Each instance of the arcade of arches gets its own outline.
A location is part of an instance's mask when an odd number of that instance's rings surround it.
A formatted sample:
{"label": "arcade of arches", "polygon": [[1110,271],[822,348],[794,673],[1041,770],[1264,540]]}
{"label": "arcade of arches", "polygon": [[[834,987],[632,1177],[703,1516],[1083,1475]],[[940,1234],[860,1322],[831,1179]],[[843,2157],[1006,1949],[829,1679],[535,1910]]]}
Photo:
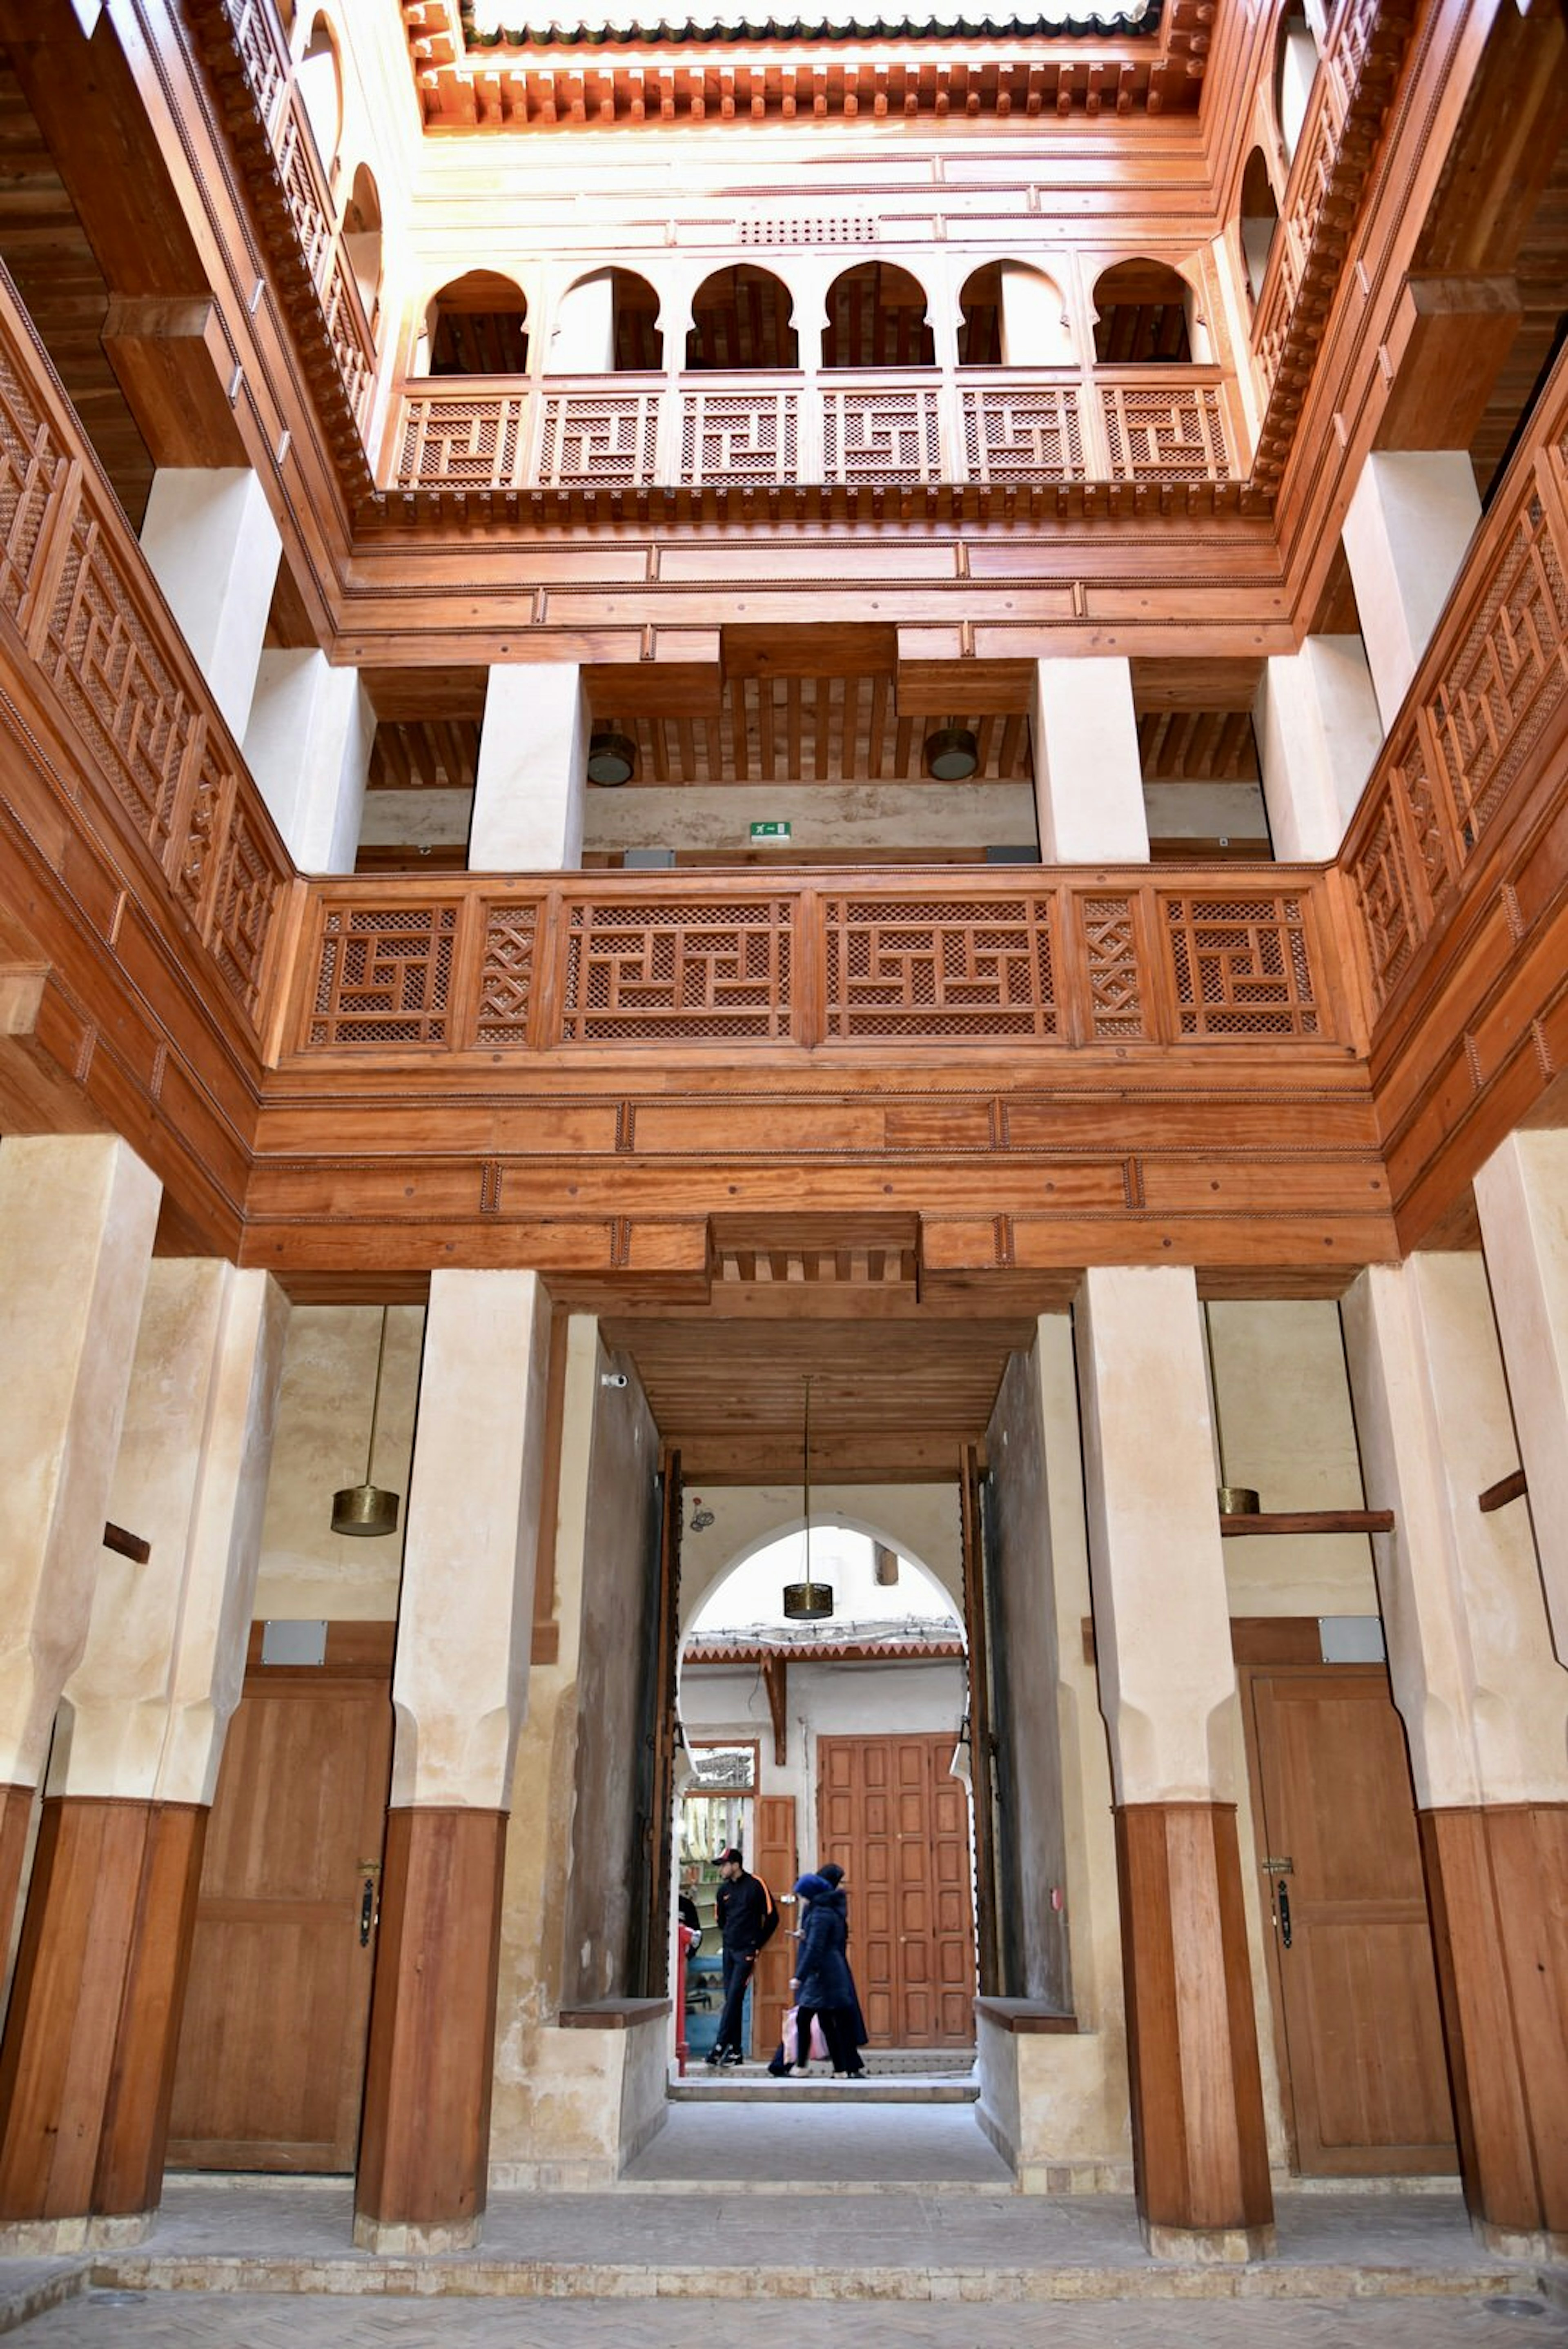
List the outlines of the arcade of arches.
{"label": "arcade of arches", "polygon": [[[924,1839],[971,1901],[934,2005],[889,1956],[881,2037],[972,2044],[980,2121],[1028,2193],[1133,2189],[1149,2247],[1185,2259],[1266,2257],[1282,2180],[1454,2172],[1488,2240],[1568,2240],[1568,54],[1549,0],[1219,0],[865,27],[865,43],[696,23],[652,39],[477,36],[458,0],[280,9],[276,0],[0,1],[0,89],[16,184],[0,216],[0,1917],[11,1930],[0,2064],[0,2242],[45,2248],[148,2224],[170,2168],[353,2172],[356,2240],[386,2251],[474,2242],[492,2184],[609,2183],[663,2123],[671,2068],[679,1648],[713,1578],[814,1506],[929,1566],[962,1621],[908,1726]],[[756,1644],[759,1834],[786,1866],[817,1832],[827,1759],[855,1820],[882,1716],[826,1693],[805,1754],[787,1684],[868,1661]]]}

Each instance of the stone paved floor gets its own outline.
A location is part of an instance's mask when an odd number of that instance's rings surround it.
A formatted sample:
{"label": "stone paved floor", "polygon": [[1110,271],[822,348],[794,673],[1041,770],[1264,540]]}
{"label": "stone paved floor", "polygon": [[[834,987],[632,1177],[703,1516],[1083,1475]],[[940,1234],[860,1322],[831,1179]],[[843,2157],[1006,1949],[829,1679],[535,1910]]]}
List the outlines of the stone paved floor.
{"label": "stone paved floor", "polygon": [[1028,2309],[919,2304],[835,2306],[747,2304],[738,2334],[733,2302],[382,2302],[196,2293],[135,2295],[96,2293],[34,2319],[18,2337],[18,2349],[684,2349],[705,2338],[742,2338],[749,2349],[1526,2349],[1568,2339],[1568,2319],[1536,2294],[1491,2303],[1428,2299],[1165,2304],[1105,2302]]}
{"label": "stone paved floor", "polygon": [[665,2126],[628,2170],[622,2186],[767,2181],[770,2186],[945,2184],[1012,2191],[1012,2172],[982,2132],[970,2106],[778,2105],[673,2104]]}

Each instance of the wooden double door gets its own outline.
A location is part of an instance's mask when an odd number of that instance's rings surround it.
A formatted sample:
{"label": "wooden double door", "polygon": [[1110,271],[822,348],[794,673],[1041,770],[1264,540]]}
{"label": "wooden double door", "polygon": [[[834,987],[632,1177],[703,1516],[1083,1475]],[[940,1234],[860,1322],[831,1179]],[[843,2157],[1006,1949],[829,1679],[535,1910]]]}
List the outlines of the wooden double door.
{"label": "wooden double door", "polygon": [[843,1866],[849,1901],[851,1964],[873,2045],[910,2047],[971,2046],[974,2041],[975,1948],[971,1851],[967,1789],[949,1773],[955,1736],[950,1733],[820,1737],[817,1742],[819,1799],[818,1857]]}
{"label": "wooden double door", "polygon": [[1452,2171],[1458,2165],[1424,1874],[1404,1732],[1381,1667],[1334,1666],[1242,1671],[1253,1775],[1254,1816],[1271,1930],[1269,1962],[1286,2103],[1297,2168],[1305,2175],[1345,2176]]}
{"label": "wooden double door", "polygon": [[393,1723],[389,1692],[392,1625],[331,1624],[324,1665],[263,1666],[255,1633],[243,1697],[228,1731],[205,1852],[171,2108],[168,2158],[170,2167],[296,2172],[354,2170],[359,2129]]}

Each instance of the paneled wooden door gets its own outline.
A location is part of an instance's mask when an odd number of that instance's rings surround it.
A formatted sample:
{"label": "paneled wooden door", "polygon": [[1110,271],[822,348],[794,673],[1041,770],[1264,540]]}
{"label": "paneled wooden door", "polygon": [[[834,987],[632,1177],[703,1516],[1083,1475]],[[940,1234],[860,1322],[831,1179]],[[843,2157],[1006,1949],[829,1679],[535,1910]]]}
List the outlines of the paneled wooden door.
{"label": "paneled wooden door", "polygon": [[206,1848],[171,2118],[169,2166],[284,2171],[352,2171],[359,2127],[393,1721],[390,1701],[391,1624],[332,1624],[323,1667],[260,1665],[256,1634],[243,1698],[229,1728]]}
{"label": "paneled wooden door", "polygon": [[[761,1952],[753,1982],[751,2053],[765,2062],[781,2039],[783,2015],[790,2002],[789,1982],[794,1970],[795,1946],[791,1935],[797,1913],[792,1906],[781,1907],[779,1928]],[[759,1796],[755,1807],[755,1850],[748,1864],[769,1887],[777,1899],[791,1890],[798,1876],[795,1798],[792,1796]]]}
{"label": "paneled wooden door", "polygon": [[1403,1731],[1382,1670],[1343,1667],[1246,1672],[1257,1825],[1272,1918],[1271,1967],[1297,2166],[1303,2174],[1330,2176],[1449,2171],[1458,2166],[1432,1945],[1413,1794]]}
{"label": "paneled wooden door", "polygon": [[950,1775],[953,1733],[818,1738],[819,1857],[844,1866],[849,1899],[850,1961],[874,2046],[969,2046],[974,2042],[975,1959],[971,1855],[967,1790]]}

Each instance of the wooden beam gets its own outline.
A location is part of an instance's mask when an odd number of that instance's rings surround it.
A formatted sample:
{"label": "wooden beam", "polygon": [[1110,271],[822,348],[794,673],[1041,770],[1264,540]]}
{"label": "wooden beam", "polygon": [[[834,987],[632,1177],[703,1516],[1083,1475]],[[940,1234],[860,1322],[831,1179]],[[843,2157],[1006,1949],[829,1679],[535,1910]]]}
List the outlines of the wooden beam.
{"label": "wooden beam", "polygon": [[1512,1501],[1527,1495],[1526,1471],[1520,1467],[1484,1490],[1478,1497],[1478,1507],[1483,1513],[1492,1514]]}
{"label": "wooden beam", "polygon": [[107,1521],[104,1527],[102,1539],[104,1547],[139,1564],[148,1564],[151,1557],[151,1544],[147,1539],[136,1536],[111,1521]]}
{"label": "wooden beam", "polygon": [[1409,279],[1405,286],[1392,328],[1378,357],[1392,382],[1374,440],[1378,450],[1464,450],[1470,444],[1522,320],[1518,287],[1511,277],[1445,276]]}
{"label": "wooden beam", "polygon": [[787,1757],[787,1660],[779,1651],[768,1651],[761,1656],[761,1671],[774,1731],[774,1760],[775,1766],[784,1767]]}
{"label": "wooden beam", "polygon": [[1292,1535],[1298,1534],[1369,1534],[1392,1531],[1396,1521],[1392,1510],[1325,1510],[1247,1514],[1222,1514],[1220,1521],[1222,1537]]}

